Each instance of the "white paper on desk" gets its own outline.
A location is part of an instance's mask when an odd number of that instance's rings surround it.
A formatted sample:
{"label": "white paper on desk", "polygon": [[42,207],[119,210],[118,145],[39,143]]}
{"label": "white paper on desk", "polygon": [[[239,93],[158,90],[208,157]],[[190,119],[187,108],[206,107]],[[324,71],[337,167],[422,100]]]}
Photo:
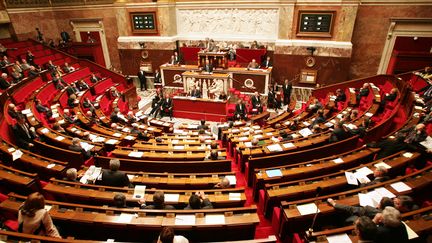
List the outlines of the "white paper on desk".
{"label": "white paper on desk", "polygon": [[232,201],[240,201],[241,199],[241,193],[229,193],[229,200]]}
{"label": "white paper on desk", "polygon": [[250,142],[246,142],[244,143],[245,147],[249,147],[247,148],[252,147],[252,143]]}
{"label": "white paper on desk", "polygon": [[409,227],[406,223],[402,221],[403,224],[405,225],[408,236],[408,238],[409,240],[414,239],[419,237],[417,233]]}
{"label": "white paper on desk", "polygon": [[348,124],[346,125],[349,129],[353,129],[351,130],[357,129],[357,126],[353,124]]}
{"label": "white paper on desk", "polygon": [[259,134],[260,135],[254,135],[253,138],[260,139],[258,138],[263,138],[263,135]]}
{"label": "white paper on desk", "polygon": [[428,149],[432,149],[432,138],[429,136],[427,136],[427,138],[423,141],[419,143]]}
{"label": "white paper on desk", "polygon": [[329,128],[334,126],[334,124],[330,122],[328,122],[324,124],[326,127],[330,127]]}
{"label": "white paper on desk", "polygon": [[133,151],[128,154],[129,157],[141,158],[143,154],[143,152]]}
{"label": "white paper on desk", "polygon": [[367,194],[372,201],[372,205],[370,205],[376,208],[378,207],[382,198],[382,195],[376,191],[374,190],[375,191],[371,191],[367,193]]}
{"label": "white paper on desk", "polygon": [[402,192],[407,191],[412,189],[412,188],[408,186],[408,185],[403,182],[395,182],[397,183],[392,183],[390,186],[398,192]]}
{"label": "white paper on desk", "polygon": [[123,128],[122,131],[126,133],[129,133],[130,131],[130,129],[128,128]]}
{"label": "white paper on desk", "polygon": [[152,131],[156,128],[150,127],[148,127],[147,130]]}
{"label": "white paper on desk", "polygon": [[26,115],[32,112],[31,111],[30,109],[24,109],[26,110],[22,110],[21,113],[24,115]]}
{"label": "white paper on desk", "polygon": [[105,142],[107,144],[113,145],[119,141],[114,139],[110,139]]}
{"label": "white paper on desk", "polygon": [[374,116],[372,115],[374,114],[369,112],[365,114],[365,116],[370,117]]}
{"label": "white paper on desk", "polygon": [[248,137],[241,137],[237,139],[240,141],[247,141],[248,139]]}
{"label": "white paper on desk", "polygon": [[97,137],[97,136],[93,134],[89,134],[89,139],[92,140],[96,139]]}
{"label": "white paper on desk", "polygon": [[280,144],[273,144],[268,146],[267,145],[267,149],[272,152],[281,151],[283,151],[282,146],[281,148]]}
{"label": "white paper on desk", "polygon": [[361,168],[356,170],[357,173],[362,174],[366,176],[370,174],[373,174],[373,171],[367,167],[363,167]]}
{"label": "white paper on desk", "polygon": [[117,137],[121,137],[121,134],[119,133],[115,133],[113,134],[112,135],[112,136]]}
{"label": "white paper on desk", "polygon": [[91,145],[86,142],[80,142],[81,147],[86,151],[89,151],[94,148],[94,145]]}
{"label": "white paper on desk", "polygon": [[175,218],[175,225],[195,225],[195,220],[196,222],[195,215],[189,215],[181,214],[177,214]]}
{"label": "white paper on desk", "polygon": [[292,134],[290,135],[294,138],[293,139],[299,138],[299,135],[297,134]]}
{"label": "white paper on desk", "polygon": [[49,169],[53,168],[56,164],[51,164],[47,165],[47,168]]}
{"label": "white paper on desk", "polygon": [[11,153],[15,151],[16,149],[12,147],[10,148],[8,148],[8,152]]}
{"label": "white paper on desk", "polygon": [[55,139],[59,141],[61,141],[65,139],[63,136],[57,136]]}
{"label": "white paper on desk", "polygon": [[225,216],[223,214],[219,214],[215,215],[211,214],[212,215],[206,215],[205,218],[205,224],[217,224],[215,225],[225,224]]}
{"label": "white paper on desk", "polygon": [[48,128],[45,128],[41,129],[41,131],[44,135],[45,134],[49,132],[49,129]]}
{"label": "white paper on desk", "polygon": [[370,179],[365,175],[362,173],[357,172],[353,173],[354,175],[358,180],[361,184],[365,184],[370,182]]}
{"label": "white paper on desk", "polygon": [[185,146],[179,145],[175,146],[173,146],[173,149],[177,150],[181,150],[185,148]]}
{"label": "white paper on desk", "polygon": [[230,184],[231,185],[236,185],[236,177],[233,175],[226,175],[228,176],[224,176],[229,180]]}
{"label": "white paper on desk", "polygon": [[282,145],[284,148],[291,148],[296,146],[292,143],[286,143]]}
{"label": "white paper on desk", "polygon": [[231,132],[233,133],[237,133],[241,131],[238,129],[232,129]]}
{"label": "white paper on desk", "polygon": [[347,172],[346,170],[345,174],[347,181],[348,184],[353,185],[358,185],[357,178],[353,175],[355,174],[351,172]]}
{"label": "white paper on desk", "polygon": [[298,205],[297,208],[301,215],[305,215],[314,214],[317,212],[320,212],[315,203],[307,203],[309,204]]}
{"label": "white paper on desk", "polygon": [[371,197],[370,198],[369,194],[363,193],[358,193],[359,201],[359,205],[364,207],[367,206],[375,207],[375,204]]}
{"label": "white paper on desk", "polygon": [[146,186],[144,185],[136,185],[134,189],[134,191],[133,198],[138,199],[144,199],[145,192]]}
{"label": "white paper on desk", "polygon": [[381,188],[376,188],[375,191],[376,191],[383,197],[387,197],[392,198],[397,197],[394,194],[387,189],[383,187],[379,187]]}
{"label": "white paper on desk", "polygon": [[133,140],[136,138],[130,135],[127,136],[123,139],[129,140]]}
{"label": "white paper on desk", "polygon": [[197,129],[198,127],[198,125],[196,124],[191,124],[186,127],[189,129]]}
{"label": "white paper on desk", "polygon": [[298,133],[304,137],[308,137],[308,136],[313,134],[311,130],[309,128],[305,128],[298,131]]}
{"label": "white paper on desk", "polygon": [[105,138],[103,137],[97,137],[93,139],[92,142],[96,142],[96,143],[100,142],[104,142],[105,140]]}
{"label": "white paper on desk", "polygon": [[345,161],[341,158],[339,158],[332,160],[332,161],[337,164],[342,163]]}
{"label": "white paper on desk", "polygon": [[171,143],[174,144],[178,144],[179,142],[179,140],[171,140]]}
{"label": "white paper on desk", "polygon": [[384,162],[380,162],[375,164],[373,164],[375,165],[373,166],[377,168],[381,166],[382,167],[387,168],[385,169],[389,169],[392,167]]}
{"label": "white paper on desk", "polygon": [[267,136],[272,136],[274,134],[271,132],[266,133]]}
{"label": "white paper on desk", "polygon": [[21,157],[23,154],[24,153],[20,150],[16,150],[16,151],[12,153],[12,160],[14,161],[20,158],[21,158]]}
{"label": "white paper on desk", "polygon": [[345,233],[343,234],[342,234],[326,236],[328,243],[348,243],[352,242],[348,235]]}
{"label": "white paper on desk", "polygon": [[166,202],[178,202],[179,200],[180,194],[164,194],[164,198]]}
{"label": "white paper on desk", "polygon": [[134,175],[127,174],[127,176],[129,180],[134,180],[132,179],[136,176]]}
{"label": "white paper on desk", "polygon": [[281,177],[282,175],[282,173],[280,169],[275,169],[271,170],[267,170],[265,171],[268,177]]}
{"label": "white paper on desk", "polygon": [[134,214],[131,214],[121,213],[117,218],[116,222],[119,223],[130,223],[132,220],[134,216]]}
{"label": "white paper on desk", "polygon": [[310,123],[305,121],[304,120],[303,125],[308,126],[310,125]]}

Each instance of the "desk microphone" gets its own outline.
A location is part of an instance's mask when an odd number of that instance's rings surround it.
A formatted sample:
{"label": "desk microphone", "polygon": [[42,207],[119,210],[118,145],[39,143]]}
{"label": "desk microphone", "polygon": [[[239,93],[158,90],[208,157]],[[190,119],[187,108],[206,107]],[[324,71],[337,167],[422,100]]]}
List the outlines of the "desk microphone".
{"label": "desk microphone", "polygon": [[[307,235],[308,237],[312,237],[313,229],[317,216],[319,212],[319,209],[317,204],[316,207],[317,209],[313,218],[313,219],[312,223],[309,229],[308,230]],[[316,189],[316,194],[314,199],[314,203],[315,203],[320,194],[322,190],[322,189],[323,188],[318,186]]]}

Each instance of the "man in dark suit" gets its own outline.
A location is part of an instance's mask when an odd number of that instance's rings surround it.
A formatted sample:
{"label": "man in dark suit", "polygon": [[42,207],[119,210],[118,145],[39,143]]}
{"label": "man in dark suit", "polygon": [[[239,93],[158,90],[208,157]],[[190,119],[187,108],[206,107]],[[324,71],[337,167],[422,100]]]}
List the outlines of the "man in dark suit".
{"label": "man in dark suit", "polygon": [[336,97],[334,102],[336,103],[339,102],[345,102],[346,100],[346,96],[345,91],[344,93],[342,89],[337,89],[336,92]]}
{"label": "man in dark suit", "polygon": [[256,113],[261,113],[263,110],[259,94],[258,92],[255,92],[251,99],[252,103],[253,109],[256,110]]}
{"label": "man in dark suit", "polygon": [[91,156],[91,151],[87,151],[82,147],[80,143],[81,141],[80,139],[75,137],[75,138],[72,139],[72,143],[68,148],[68,149],[76,152],[80,152],[86,160],[90,158]]}
{"label": "man in dark suit", "polygon": [[30,50],[28,50],[26,56],[26,61],[31,65],[36,66],[36,64],[34,62],[35,57],[34,56]]}
{"label": "man in dark suit", "polygon": [[18,116],[16,120],[17,122],[13,127],[13,132],[17,146],[23,149],[28,150],[33,147],[34,147],[33,140],[36,136],[31,130],[24,120],[24,118],[20,116]]}
{"label": "man in dark suit", "polygon": [[390,242],[397,243],[408,242],[408,234],[405,225],[401,222],[400,217],[400,212],[393,207],[387,206],[382,212],[377,214],[374,218],[373,221],[378,225],[377,230],[376,236],[374,242],[379,243]]}
{"label": "man in dark suit", "polygon": [[190,96],[196,98],[200,98],[201,96],[201,94],[199,90],[198,90],[194,85],[192,89],[190,92]]}
{"label": "man in dark suit", "polygon": [[100,80],[102,80],[93,73],[92,74],[90,78],[90,80],[92,83],[96,83]]}
{"label": "man in dark suit", "polygon": [[45,114],[47,118],[50,118],[52,116],[52,112],[51,109],[46,106],[43,105],[39,99],[35,99],[35,106],[38,112],[41,113]]}
{"label": "man in dark suit", "polygon": [[362,87],[359,91],[359,92],[356,97],[357,104],[358,103],[359,103],[362,97],[367,97],[369,94],[369,85],[370,87],[369,83],[364,83]]}
{"label": "man in dark suit", "polygon": [[144,70],[140,69],[140,70],[137,75],[140,82],[140,87],[141,91],[146,90],[147,90],[146,76],[145,78],[146,72],[145,74]]}
{"label": "man in dark suit", "polygon": [[343,124],[342,122],[339,122],[335,124],[334,130],[333,130],[329,139],[329,142],[335,142],[343,140],[349,138],[351,135],[347,130]]}
{"label": "man in dark suit", "polygon": [[376,143],[371,143],[367,144],[367,147],[376,148],[380,148],[380,150],[377,154],[375,159],[381,159],[391,155],[400,151],[408,149],[410,150],[416,148],[404,142],[405,136],[400,133],[396,135],[396,138],[392,139],[393,138],[388,138],[380,142]]}
{"label": "man in dark suit", "polygon": [[210,63],[208,59],[207,59],[203,68],[202,67],[202,71],[210,73],[213,72],[213,65],[211,64]]}
{"label": "man in dark suit", "polygon": [[287,81],[289,80],[287,78],[284,82],[283,89],[284,100],[283,98],[284,105],[289,105],[290,103],[290,99],[292,91],[292,86],[291,82]]}
{"label": "man in dark suit", "polygon": [[106,186],[119,187],[130,187],[131,185],[128,177],[127,174],[121,171],[118,171],[120,167],[120,161],[117,159],[114,159],[110,160],[109,165],[110,169],[108,170],[103,170],[102,176],[101,180],[99,184]]}
{"label": "man in dark suit", "polygon": [[8,111],[7,111],[10,117],[14,119],[18,119],[16,118],[20,117],[24,118],[23,114],[19,111],[15,104],[11,103],[8,106]]}
{"label": "man in dark suit", "polygon": [[213,207],[212,203],[210,201],[202,191],[201,192],[197,192],[189,197],[189,204],[184,208],[185,210],[198,209],[212,209]]}
{"label": "man in dark suit", "polygon": [[70,41],[70,35],[64,30],[63,30],[60,35],[61,35],[62,40],[66,43]]}
{"label": "man in dark suit", "polygon": [[238,120],[246,120],[247,115],[246,106],[243,102],[242,100],[238,100],[238,104],[237,102],[235,109],[234,118]]}
{"label": "man in dark suit", "polygon": [[153,205],[146,205],[145,203],[145,199],[140,199],[139,204],[140,202],[140,208],[143,209],[154,209],[163,210],[163,209],[167,210],[171,210],[176,209],[171,205],[166,205],[165,203],[164,192],[162,191],[156,191],[153,195]]}
{"label": "man in dark suit", "polygon": [[172,100],[169,95],[170,94],[166,94],[164,99],[162,100],[161,109],[160,107],[161,113],[161,117],[167,114],[171,117],[169,118],[172,119],[172,108],[173,110],[172,104]]}
{"label": "man in dark suit", "polygon": [[70,85],[67,85],[66,91],[68,95],[69,96],[73,94],[77,94],[79,91],[79,89],[77,88],[75,83],[71,83]]}
{"label": "man in dark suit", "polygon": [[267,56],[266,60],[262,62],[261,67],[266,68],[274,67],[273,66],[273,64],[270,57],[268,56]]}
{"label": "man in dark suit", "polygon": [[40,70],[36,69],[34,66],[30,66],[30,70],[28,72],[28,77],[30,78],[34,78],[40,75]]}
{"label": "man in dark suit", "polygon": [[10,87],[10,83],[5,79],[7,79],[7,75],[6,73],[2,73],[0,79],[0,89],[4,90]]}
{"label": "man in dark suit", "polygon": [[159,70],[158,68],[155,72],[154,77],[154,83],[159,83],[157,84],[161,83],[161,75],[159,71]]}
{"label": "man in dark suit", "polygon": [[174,53],[174,64],[179,65],[182,63],[182,59],[178,52],[176,50]]}

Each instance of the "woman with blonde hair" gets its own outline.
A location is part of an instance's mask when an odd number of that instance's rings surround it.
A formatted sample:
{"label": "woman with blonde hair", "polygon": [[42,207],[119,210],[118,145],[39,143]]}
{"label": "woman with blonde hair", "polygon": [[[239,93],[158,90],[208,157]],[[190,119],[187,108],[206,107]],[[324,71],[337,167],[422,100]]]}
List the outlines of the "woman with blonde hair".
{"label": "woman with blonde hair", "polygon": [[45,208],[45,200],[42,194],[36,192],[31,194],[30,194],[26,200],[20,208],[18,215],[18,220],[19,226],[18,231],[24,233],[36,235],[42,235],[52,237],[61,238],[61,237],[50,216],[48,212]]}

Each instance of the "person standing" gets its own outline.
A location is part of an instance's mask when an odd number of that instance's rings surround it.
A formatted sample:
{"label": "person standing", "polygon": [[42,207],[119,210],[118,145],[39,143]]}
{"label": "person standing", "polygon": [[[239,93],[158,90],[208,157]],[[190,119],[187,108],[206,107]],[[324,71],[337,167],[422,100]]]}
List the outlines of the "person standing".
{"label": "person standing", "polygon": [[289,105],[290,103],[290,99],[292,91],[292,83],[287,80],[289,79],[285,79],[283,87],[283,93],[284,97],[283,99],[284,105]]}
{"label": "person standing", "polygon": [[137,75],[139,79],[140,83],[140,88],[142,92],[144,87],[144,90],[147,90],[147,86],[146,79],[145,75],[146,75],[145,71],[142,69],[141,68]]}

